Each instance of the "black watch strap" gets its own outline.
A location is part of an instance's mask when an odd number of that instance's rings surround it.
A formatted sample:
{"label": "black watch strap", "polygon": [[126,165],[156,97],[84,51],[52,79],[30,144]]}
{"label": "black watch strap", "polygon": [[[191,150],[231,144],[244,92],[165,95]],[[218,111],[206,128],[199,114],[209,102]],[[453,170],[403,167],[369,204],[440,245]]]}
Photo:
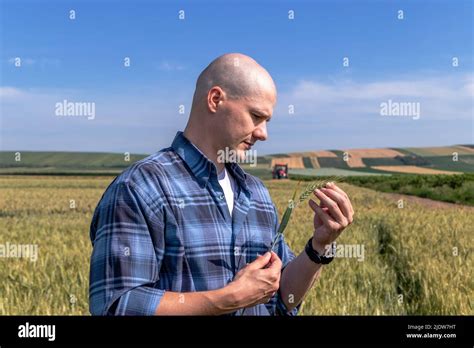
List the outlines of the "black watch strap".
{"label": "black watch strap", "polygon": [[322,255],[320,255],[317,251],[313,249],[312,244],[312,239],[311,237],[306,245],[305,250],[305,251],[309,258],[314,262],[318,264],[324,264],[322,265],[328,264],[332,261],[334,257],[329,257]]}

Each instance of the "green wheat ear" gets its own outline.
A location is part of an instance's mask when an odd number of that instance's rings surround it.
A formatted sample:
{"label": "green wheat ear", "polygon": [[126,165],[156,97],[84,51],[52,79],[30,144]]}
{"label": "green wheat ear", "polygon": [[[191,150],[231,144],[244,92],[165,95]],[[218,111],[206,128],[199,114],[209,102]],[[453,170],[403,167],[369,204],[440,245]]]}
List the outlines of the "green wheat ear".
{"label": "green wheat ear", "polygon": [[320,189],[324,187],[330,182],[336,182],[340,181],[340,177],[330,177],[329,180],[319,181],[317,181],[313,183],[308,184],[303,192],[299,197],[297,204],[299,204],[305,201],[315,189]]}
{"label": "green wheat ear", "polygon": [[326,184],[330,182],[336,182],[340,181],[340,177],[330,177],[330,180],[320,181],[308,184],[303,192],[302,192],[297,201],[295,201],[296,193],[301,182],[298,182],[292,197],[289,201],[288,206],[284,213],[277,232],[272,242],[270,248],[270,252],[274,247],[286,228],[290,219],[292,212],[296,206],[305,201],[315,189],[319,189],[325,187]]}

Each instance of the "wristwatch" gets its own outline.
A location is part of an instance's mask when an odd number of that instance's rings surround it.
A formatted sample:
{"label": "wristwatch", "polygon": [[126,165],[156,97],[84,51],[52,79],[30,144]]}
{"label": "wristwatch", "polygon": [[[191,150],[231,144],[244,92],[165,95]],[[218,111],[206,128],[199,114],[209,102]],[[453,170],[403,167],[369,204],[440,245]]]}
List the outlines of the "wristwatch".
{"label": "wristwatch", "polygon": [[309,258],[314,262],[318,264],[324,264],[322,265],[329,264],[334,258],[334,256],[330,257],[322,255],[320,255],[317,251],[313,249],[312,242],[312,236],[308,241],[307,245],[306,243],[305,251]]}

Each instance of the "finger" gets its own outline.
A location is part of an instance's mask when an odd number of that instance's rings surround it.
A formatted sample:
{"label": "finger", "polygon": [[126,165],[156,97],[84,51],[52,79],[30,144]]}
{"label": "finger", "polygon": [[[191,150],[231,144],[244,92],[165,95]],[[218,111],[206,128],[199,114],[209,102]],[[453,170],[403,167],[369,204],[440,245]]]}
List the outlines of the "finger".
{"label": "finger", "polygon": [[272,250],[271,255],[272,253],[271,261],[270,261],[271,263],[268,269],[272,269],[271,270],[280,272],[282,267],[282,262],[278,255],[274,252]]}
{"label": "finger", "polygon": [[[322,221],[316,213],[315,216],[315,223],[318,225],[322,225],[323,223]],[[315,201],[310,200],[309,199],[308,204],[311,208],[312,204],[311,202],[315,203],[313,202]]]}
{"label": "finger", "polygon": [[313,210],[318,216],[322,221],[324,225],[331,229],[336,230],[340,228],[340,226],[328,213],[324,212],[322,208],[314,201],[310,198],[310,203],[311,207]]}
{"label": "finger", "polygon": [[269,252],[267,252],[263,255],[258,256],[256,260],[249,264],[247,266],[248,269],[261,269],[265,267],[269,262],[271,258],[271,253]]}
{"label": "finger", "polygon": [[349,197],[345,191],[344,191],[335,184],[335,183],[332,182],[326,185],[327,187],[336,191],[341,194],[345,197],[346,197],[349,203],[351,212],[352,214],[354,213],[352,205]]}
{"label": "finger", "polygon": [[323,211],[329,213],[328,210],[329,210],[325,205],[323,202],[319,202],[322,203],[318,205],[322,208]]}
{"label": "finger", "polygon": [[329,210],[330,215],[340,224],[345,226],[347,222],[345,217],[341,211],[338,204],[330,198],[324,193],[320,190],[316,189],[314,193],[320,200]]}
{"label": "finger", "polygon": [[271,251],[271,257],[269,261],[265,267],[264,267],[265,269],[270,268],[270,267],[275,260],[275,259],[279,257],[278,256],[274,251]]}
{"label": "finger", "polygon": [[338,192],[347,198],[348,198],[347,194],[339,187],[333,182],[331,182],[325,185],[327,186],[325,187],[336,190]]}
{"label": "finger", "polygon": [[277,253],[273,251],[271,251],[271,257],[270,262],[272,263],[276,260],[280,260],[280,259]]}
{"label": "finger", "polygon": [[347,198],[334,190],[326,188],[322,188],[321,191],[327,195],[329,197],[335,201],[336,201],[339,207],[346,218],[347,223],[352,223],[352,215],[349,202],[348,202]]}

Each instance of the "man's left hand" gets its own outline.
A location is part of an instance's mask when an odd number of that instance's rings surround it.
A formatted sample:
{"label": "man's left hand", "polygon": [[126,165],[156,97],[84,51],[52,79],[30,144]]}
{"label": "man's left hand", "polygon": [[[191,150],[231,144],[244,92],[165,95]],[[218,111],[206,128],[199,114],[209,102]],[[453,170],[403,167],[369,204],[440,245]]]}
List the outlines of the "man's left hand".
{"label": "man's left hand", "polygon": [[315,190],[314,193],[320,201],[319,206],[314,200],[309,200],[309,204],[315,213],[314,218],[314,223],[313,248],[321,254],[324,254],[326,246],[334,242],[344,229],[353,222],[354,211],[348,195],[343,190],[333,183],[328,183],[325,188]]}

